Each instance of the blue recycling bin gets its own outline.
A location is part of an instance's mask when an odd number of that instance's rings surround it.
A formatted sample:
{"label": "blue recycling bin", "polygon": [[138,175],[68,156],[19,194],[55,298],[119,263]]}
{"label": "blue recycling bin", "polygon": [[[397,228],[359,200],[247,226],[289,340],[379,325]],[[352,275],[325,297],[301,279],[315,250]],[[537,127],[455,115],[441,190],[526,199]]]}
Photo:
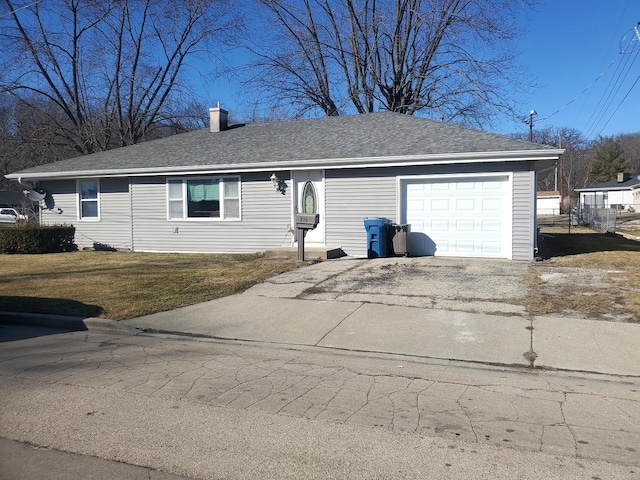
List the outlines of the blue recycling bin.
{"label": "blue recycling bin", "polygon": [[364,224],[367,234],[367,258],[381,258],[388,257],[388,253],[389,239],[388,234],[391,222],[388,218],[368,218],[364,220]]}

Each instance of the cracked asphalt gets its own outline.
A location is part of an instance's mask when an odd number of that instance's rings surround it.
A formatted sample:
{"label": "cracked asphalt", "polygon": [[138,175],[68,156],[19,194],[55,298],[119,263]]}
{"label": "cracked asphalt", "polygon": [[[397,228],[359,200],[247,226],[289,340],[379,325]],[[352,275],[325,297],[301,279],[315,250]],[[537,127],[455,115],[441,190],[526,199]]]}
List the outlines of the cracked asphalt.
{"label": "cracked asphalt", "polygon": [[328,352],[312,347],[279,348],[242,342],[200,340],[158,335],[113,335],[96,332],[45,332],[0,325],[0,437],[50,449],[93,456],[197,478],[423,478],[426,471],[435,478],[640,478],[640,378],[478,366],[397,356]]}

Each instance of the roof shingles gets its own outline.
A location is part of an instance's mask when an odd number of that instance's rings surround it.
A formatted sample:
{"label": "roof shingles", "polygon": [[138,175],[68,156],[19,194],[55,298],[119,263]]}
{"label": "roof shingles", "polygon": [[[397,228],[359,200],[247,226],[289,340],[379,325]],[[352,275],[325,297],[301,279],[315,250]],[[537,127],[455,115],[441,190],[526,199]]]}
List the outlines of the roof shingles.
{"label": "roof shingles", "polygon": [[17,172],[22,174],[145,169],[195,166],[193,167],[271,163],[282,163],[284,167],[292,161],[394,157],[403,156],[541,150],[549,147],[457,125],[389,112],[360,115],[241,125],[213,134],[208,129],[189,132],[130,146],[47,164]]}

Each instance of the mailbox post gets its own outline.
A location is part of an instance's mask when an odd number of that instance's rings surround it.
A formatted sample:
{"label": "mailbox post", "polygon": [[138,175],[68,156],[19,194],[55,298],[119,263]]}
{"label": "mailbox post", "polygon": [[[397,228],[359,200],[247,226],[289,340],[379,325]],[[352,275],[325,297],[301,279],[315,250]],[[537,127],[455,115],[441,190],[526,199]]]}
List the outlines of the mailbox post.
{"label": "mailbox post", "polygon": [[315,229],[319,222],[319,214],[311,214],[297,213],[295,216],[296,223],[296,227],[298,231],[298,261],[304,261],[304,241],[307,231]]}

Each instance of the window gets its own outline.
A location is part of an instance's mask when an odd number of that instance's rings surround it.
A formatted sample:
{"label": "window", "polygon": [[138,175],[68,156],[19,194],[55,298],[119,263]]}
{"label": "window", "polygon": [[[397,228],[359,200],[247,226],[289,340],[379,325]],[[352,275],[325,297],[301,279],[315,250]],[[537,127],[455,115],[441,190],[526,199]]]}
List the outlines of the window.
{"label": "window", "polygon": [[78,182],[79,200],[79,206],[78,210],[80,219],[99,219],[99,184],[98,180],[84,180]]}
{"label": "window", "polygon": [[240,177],[198,177],[200,178],[176,179],[169,179],[167,183],[168,207],[168,218],[172,220],[193,219],[227,219],[240,220]]}
{"label": "window", "polygon": [[303,189],[302,198],[302,212],[308,214],[317,214],[317,198],[316,194],[315,189],[311,181],[307,181],[304,185]]}

